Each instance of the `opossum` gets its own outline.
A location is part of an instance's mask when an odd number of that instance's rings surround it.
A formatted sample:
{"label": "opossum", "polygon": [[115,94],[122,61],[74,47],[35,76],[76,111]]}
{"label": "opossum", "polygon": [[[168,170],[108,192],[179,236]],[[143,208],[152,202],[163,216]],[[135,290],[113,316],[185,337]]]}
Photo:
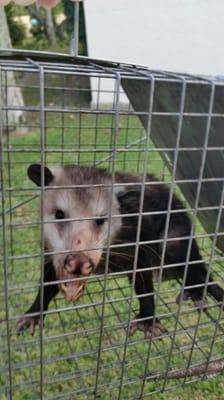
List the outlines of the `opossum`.
{"label": "opossum", "polygon": [[[188,255],[189,260],[183,296],[178,296],[176,301],[190,299],[197,305],[201,305],[207,274],[206,266],[200,254],[196,240],[192,238],[189,256],[188,251],[191,229],[191,221],[178,197],[174,193],[170,207],[171,213],[166,236],[166,221],[169,199],[169,187],[157,181],[155,176],[147,174],[144,192],[141,191],[142,176],[136,176],[123,172],[115,172],[114,177],[106,170],[93,167],[67,166],[50,169],[44,166],[44,181],[47,188],[44,192],[44,231],[46,251],[53,254],[46,257],[44,271],[44,282],[53,283],[44,286],[43,305],[43,311],[46,311],[51,300],[61,290],[67,300],[75,302],[82,294],[88,278],[91,273],[104,272],[105,264],[105,250],[108,244],[123,244],[110,249],[109,262],[109,271],[126,271],[130,282],[134,284],[136,294],[139,295],[139,313],[130,327],[129,335],[133,335],[136,330],[142,330],[146,338],[160,335],[165,331],[159,320],[154,319],[153,270],[160,267],[164,239],[167,235],[162,277],[168,279],[182,279],[184,272]],[[35,326],[39,322],[40,308],[40,290],[34,302],[24,315],[18,322],[18,331],[28,327],[33,335]],[[220,303],[223,299],[224,290],[213,282],[211,274],[208,280],[207,293]],[[36,185],[41,186],[41,165],[33,164],[28,169],[28,176]],[[139,239],[140,243],[137,253],[137,271],[133,283],[133,269],[138,226],[140,227]],[[140,197],[144,193],[141,224],[138,225]],[[108,233],[108,227],[110,223],[110,237]],[[111,190],[112,180],[115,184]],[[58,280],[59,284],[52,284]],[[28,316],[33,313],[37,315]]]}

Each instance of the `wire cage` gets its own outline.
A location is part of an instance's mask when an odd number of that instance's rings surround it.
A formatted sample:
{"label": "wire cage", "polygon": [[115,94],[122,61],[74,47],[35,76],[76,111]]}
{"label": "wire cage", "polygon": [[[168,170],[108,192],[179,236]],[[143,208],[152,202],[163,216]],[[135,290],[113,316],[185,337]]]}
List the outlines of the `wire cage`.
{"label": "wire cage", "polygon": [[[106,168],[114,177],[115,171],[124,171],[140,177],[141,191],[156,182],[146,183],[146,172],[154,173],[160,184],[168,186],[170,203],[175,192],[183,202],[191,219],[191,240],[195,237],[208,270],[203,297],[204,299],[209,283],[209,273],[212,269],[214,281],[222,285],[224,274],[222,268],[223,260],[222,249],[223,167],[221,163],[223,155],[222,130],[223,111],[221,107],[223,80],[219,79],[153,71],[143,67],[67,56],[21,52],[2,52],[0,57],[1,123],[1,236],[0,303],[0,397],[10,399],[139,399],[205,378],[223,369],[223,315],[219,304],[210,297],[205,308],[202,303],[196,307],[191,300],[176,304],[176,295],[184,293],[184,281],[174,280],[162,282],[162,272],[165,267],[164,256],[158,268],[157,277],[154,281],[155,317],[161,321],[166,330],[157,337],[145,338],[141,331],[132,336],[128,335],[131,322],[138,313],[138,297],[128,279],[126,271],[110,272],[107,260],[102,274],[93,273],[89,276],[85,291],[77,302],[67,302],[60,293],[44,312],[42,303],[40,326],[32,337],[27,329],[18,334],[16,324],[33,301],[39,286],[43,297],[44,245],[43,197],[46,188],[42,183],[38,189],[27,177],[27,167],[38,162],[49,167],[72,165],[86,165]],[[15,101],[14,88],[21,92],[23,101]],[[166,211],[167,233],[171,211],[170,205]],[[141,221],[143,209],[140,201],[137,217]],[[136,252],[141,245],[139,234],[134,245]],[[108,243],[106,250],[108,258],[113,245]],[[136,277],[137,264],[130,265]],[[162,241],[164,250],[167,244],[167,234]],[[220,160],[219,168],[214,172],[214,164]],[[20,117],[15,121],[10,117],[13,113]],[[113,190],[116,185],[112,179]]]}

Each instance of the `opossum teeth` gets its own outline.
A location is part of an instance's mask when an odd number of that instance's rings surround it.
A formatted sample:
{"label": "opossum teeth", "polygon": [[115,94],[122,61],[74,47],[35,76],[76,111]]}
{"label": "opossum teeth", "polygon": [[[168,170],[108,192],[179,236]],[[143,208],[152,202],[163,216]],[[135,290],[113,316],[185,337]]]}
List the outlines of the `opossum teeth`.
{"label": "opossum teeth", "polygon": [[83,292],[85,287],[85,283],[82,283],[82,284],[78,286],[72,282],[68,282],[61,284],[61,289],[63,293],[65,298],[69,301],[74,301],[78,299],[81,295]]}

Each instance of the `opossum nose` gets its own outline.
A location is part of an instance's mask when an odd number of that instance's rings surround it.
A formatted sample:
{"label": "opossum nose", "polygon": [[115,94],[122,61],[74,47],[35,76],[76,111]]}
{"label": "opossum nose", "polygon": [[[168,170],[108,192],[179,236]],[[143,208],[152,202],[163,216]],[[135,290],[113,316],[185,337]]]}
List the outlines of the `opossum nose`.
{"label": "opossum nose", "polygon": [[73,239],[72,245],[74,249],[79,250],[82,244],[82,239],[80,237],[76,237],[78,238]]}
{"label": "opossum nose", "polygon": [[91,263],[90,262],[87,256],[81,253],[77,253],[79,254],[69,255],[65,258],[65,267],[68,272],[71,273],[78,275],[82,275],[86,276],[89,275],[92,269]]}

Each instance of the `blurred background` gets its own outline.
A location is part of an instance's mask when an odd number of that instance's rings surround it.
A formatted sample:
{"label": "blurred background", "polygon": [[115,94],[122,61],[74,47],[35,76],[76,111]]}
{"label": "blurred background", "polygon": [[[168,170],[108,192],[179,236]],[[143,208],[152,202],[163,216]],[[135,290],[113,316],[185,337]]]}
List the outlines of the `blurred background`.
{"label": "blurred background", "polygon": [[[146,65],[153,69],[158,69],[194,73],[222,75],[224,68],[224,55],[222,50],[224,33],[223,17],[224,13],[224,0],[138,0],[115,0],[111,1],[101,0],[86,0],[80,3],[79,55],[88,55],[93,58],[100,58],[126,62]],[[26,6],[21,6],[11,2],[4,8],[0,8],[0,47],[7,47],[6,31],[7,27],[3,20],[5,12],[7,22],[13,47],[26,49],[45,50],[68,52],[73,29],[74,3],[69,0],[61,0],[55,7],[46,9],[36,3]],[[25,0],[16,0],[21,2]]]}
{"label": "blurred background", "polygon": [[[44,8],[35,3],[26,6],[22,6],[11,2],[4,7],[0,7],[0,48],[10,47],[10,39],[12,47],[22,49],[55,51],[68,53],[69,45],[73,30],[74,4],[71,0],[62,0],[53,8]],[[86,43],[85,28],[83,6],[82,1],[79,8],[80,25],[79,38],[79,55],[87,55]]]}

